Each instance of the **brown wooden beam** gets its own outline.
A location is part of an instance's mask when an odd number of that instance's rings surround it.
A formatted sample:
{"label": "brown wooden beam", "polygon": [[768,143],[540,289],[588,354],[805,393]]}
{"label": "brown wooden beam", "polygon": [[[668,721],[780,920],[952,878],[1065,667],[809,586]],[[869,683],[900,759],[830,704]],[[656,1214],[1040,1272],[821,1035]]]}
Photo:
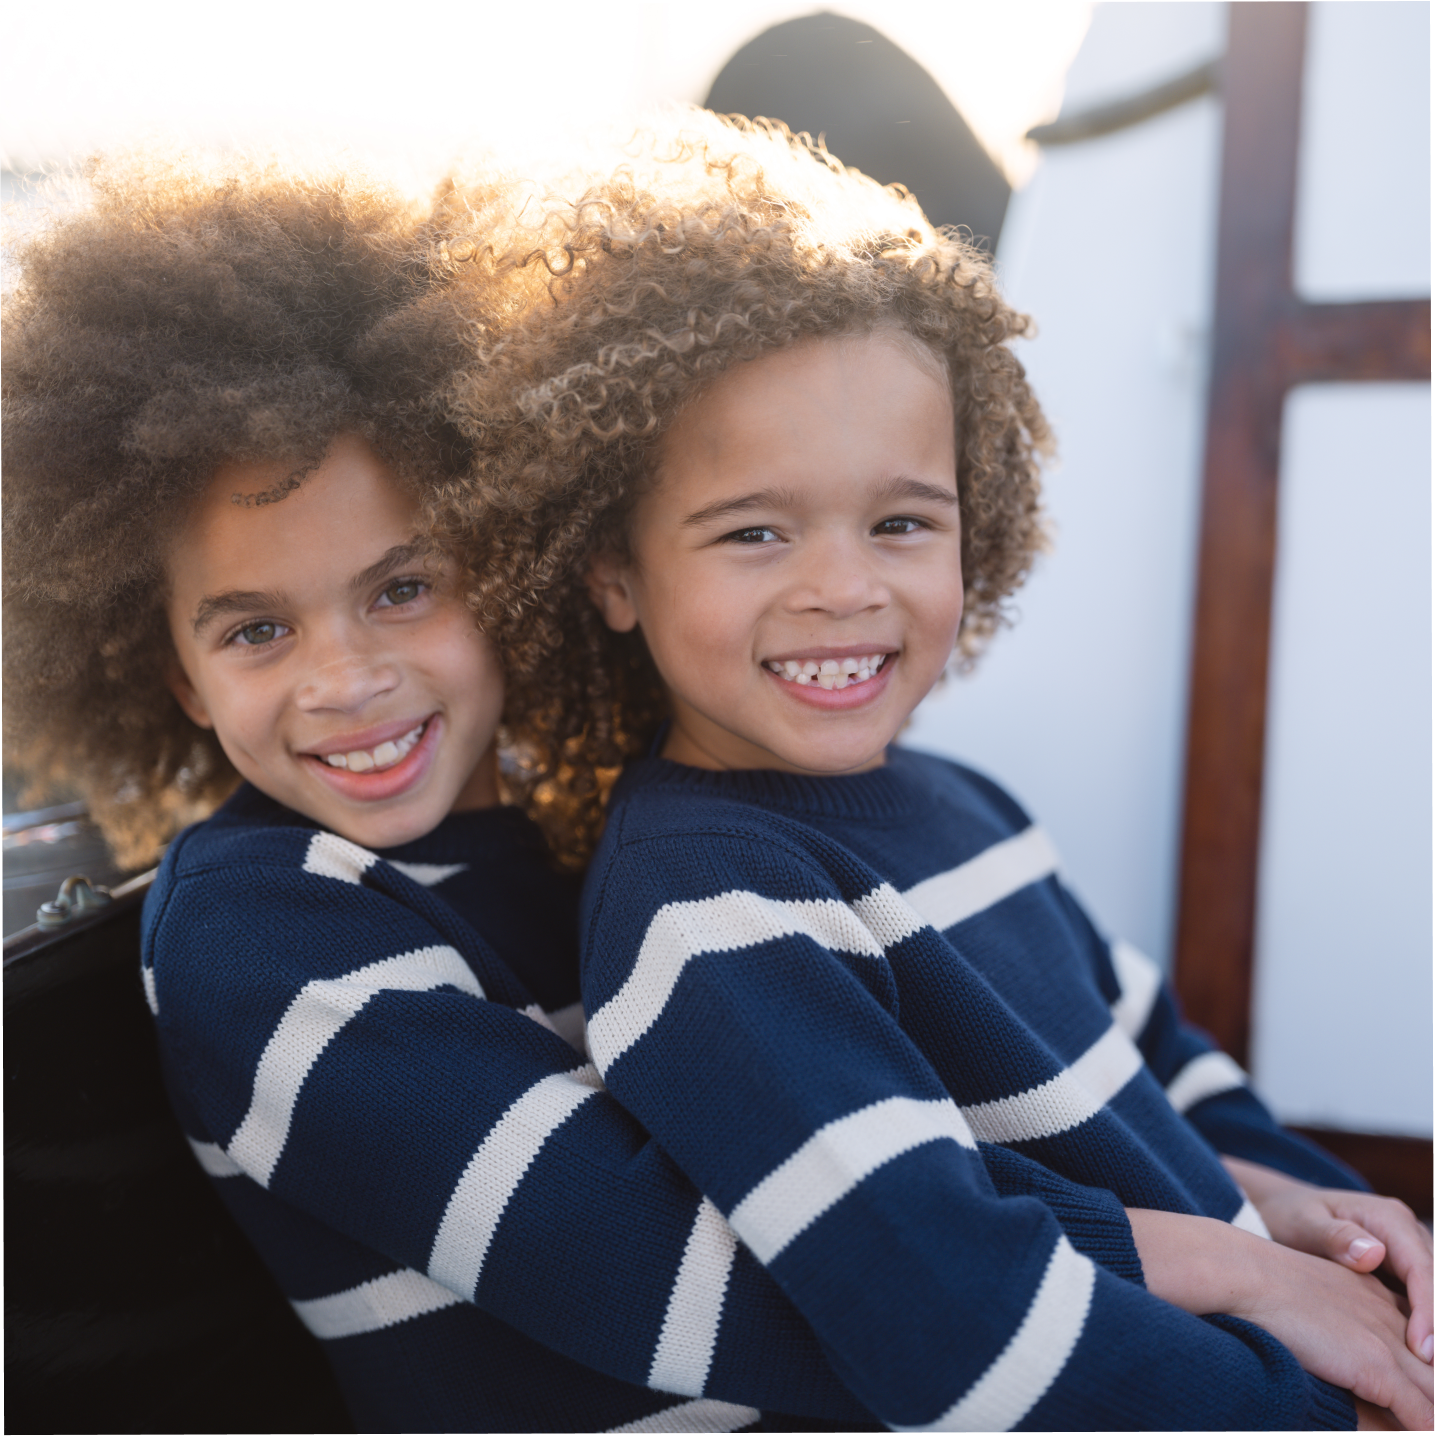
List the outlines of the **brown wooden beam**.
{"label": "brown wooden beam", "polygon": [[1293,304],[1283,316],[1276,337],[1280,365],[1289,384],[1347,380],[1430,380],[1430,332],[1431,310],[1430,300],[1393,300],[1350,304]]}
{"label": "brown wooden beam", "polygon": [[1291,259],[1306,17],[1304,4],[1265,3],[1230,6],[1212,354],[1188,730],[1175,977],[1189,1016],[1241,1062],[1247,1061],[1270,623],[1282,406],[1288,379],[1281,339],[1291,294]]}
{"label": "brown wooden beam", "polygon": [[1377,1134],[1357,1133],[1320,1128],[1294,1128],[1300,1133],[1327,1149],[1361,1174],[1377,1192],[1404,1200],[1422,1220],[1430,1221],[1435,1204],[1432,1195],[1435,1180],[1432,1176],[1432,1144],[1430,1140]]}

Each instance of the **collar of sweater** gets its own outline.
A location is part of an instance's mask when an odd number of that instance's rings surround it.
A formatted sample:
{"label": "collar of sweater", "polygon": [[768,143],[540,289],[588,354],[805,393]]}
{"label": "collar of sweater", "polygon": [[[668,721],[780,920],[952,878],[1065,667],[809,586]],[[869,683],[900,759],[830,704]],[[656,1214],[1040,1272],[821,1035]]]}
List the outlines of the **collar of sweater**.
{"label": "collar of sweater", "polygon": [[882,767],[851,775],[812,775],[765,769],[713,770],[698,768],[660,758],[642,758],[627,764],[613,794],[612,803],[626,800],[640,791],[660,790],[678,795],[740,801],[787,813],[859,820],[886,820],[916,818],[930,811],[934,803],[933,776],[928,767],[937,761],[920,754],[892,746]]}
{"label": "collar of sweater", "polygon": [[[510,856],[516,850],[531,851],[542,858],[547,850],[540,831],[518,807],[502,805],[448,814],[435,829],[404,844],[374,851],[385,860],[436,862],[462,862],[469,865]],[[245,781],[207,822],[192,831],[214,839],[236,829],[270,829],[297,828],[321,832],[322,824],[281,804]]]}

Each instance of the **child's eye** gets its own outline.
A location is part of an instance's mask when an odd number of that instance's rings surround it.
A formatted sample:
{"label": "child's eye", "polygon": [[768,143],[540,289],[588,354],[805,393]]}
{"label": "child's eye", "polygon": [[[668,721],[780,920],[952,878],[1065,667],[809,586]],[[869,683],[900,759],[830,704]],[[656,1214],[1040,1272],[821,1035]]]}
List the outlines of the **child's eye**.
{"label": "child's eye", "polygon": [[749,545],[758,545],[778,541],[779,536],[773,529],[765,527],[750,527],[723,536],[722,542]]}
{"label": "child's eye", "polygon": [[268,645],[289,632],[285,626],[269,620],[249,622],[232,633],[227,641],[243,646],[258,647]]}
{"label": "child's eye", "polygon": [[380,596],[379,606],[402,606],[412,602],[422,594],[427,586],[421,579],[407,578],[391,583]]}
{"label": "child's eye", "polygon": [[927,524],[922,520],[912,517],[900,516],[883,520],[874,526],[873,531],[874,535],[882,536],[908,534],[926,528]]}

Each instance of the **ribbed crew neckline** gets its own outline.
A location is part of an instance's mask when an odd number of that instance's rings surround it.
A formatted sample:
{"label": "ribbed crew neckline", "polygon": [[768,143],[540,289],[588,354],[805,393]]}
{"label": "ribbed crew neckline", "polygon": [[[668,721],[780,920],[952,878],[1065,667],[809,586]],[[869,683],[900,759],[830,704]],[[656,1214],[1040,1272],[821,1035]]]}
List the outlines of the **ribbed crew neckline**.
{"label": "ribbed crew neckline", "polygon": [[796,774],[779,770],[708,770],[660,758],[641,758],[627,765],[613,796],[614,801],[631,796],[640,789],[749,802],[765,809],[854,820],[888,820],[919,816],[933,805],[931,787],[920,770],[920,755],[895,747],[889,748],[885,765],[860,774],[829,776]]}
{"label": "ribbed crew neckline", "polygon": [[[547,851],[541,832],[519,806],[499,804],[493,806],[448,813],[434,829],[406,843],[372,850],[385,860],[449,856],[471,862],[492,852],[503,854],[521,842]],[[251,823],[256,819],[276,826],[322,831],[324,825],[276,800],[245,781],[214,815],[232,822]]]}

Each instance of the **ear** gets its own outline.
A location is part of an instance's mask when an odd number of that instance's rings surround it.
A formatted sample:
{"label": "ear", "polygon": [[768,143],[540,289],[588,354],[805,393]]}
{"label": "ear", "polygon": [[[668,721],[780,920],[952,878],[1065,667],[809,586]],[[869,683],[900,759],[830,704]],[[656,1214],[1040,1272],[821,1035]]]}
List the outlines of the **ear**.
{"label": "ear", "polygon": [[629,632],[637,626],[639,617],[632,584],[630,566],[611,553],[595,555],[590,562],[586,580],[590,596],[602,614],[609,628],[616,632]]}
{"label": "ear", "polygon": [[167,685],[188,718],[202,729],[212,729],[214,724],[206,706],[179,663],[178,659],[173,659],[166,676]]}

